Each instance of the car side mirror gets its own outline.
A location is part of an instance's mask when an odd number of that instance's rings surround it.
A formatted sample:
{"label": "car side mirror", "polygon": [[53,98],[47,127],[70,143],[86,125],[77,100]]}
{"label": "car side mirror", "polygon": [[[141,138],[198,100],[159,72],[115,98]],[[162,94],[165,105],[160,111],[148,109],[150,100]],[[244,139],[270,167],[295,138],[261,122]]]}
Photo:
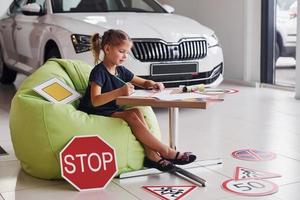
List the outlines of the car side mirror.
{"label": "car side mirror", "polygon": [[43,10],[41,6],[42,5],[40,5],[36,3],[29,3],[31,4],[27,4],[23,6],[22,6],[21,10],[24,15],[33,16],[40,16],[44,14]]}
{"label": "car side mirror", "polygon": [[169,5],[165,4],[163,4],[162,7],[169,13],[173,13],[175,10],[175,8]]}

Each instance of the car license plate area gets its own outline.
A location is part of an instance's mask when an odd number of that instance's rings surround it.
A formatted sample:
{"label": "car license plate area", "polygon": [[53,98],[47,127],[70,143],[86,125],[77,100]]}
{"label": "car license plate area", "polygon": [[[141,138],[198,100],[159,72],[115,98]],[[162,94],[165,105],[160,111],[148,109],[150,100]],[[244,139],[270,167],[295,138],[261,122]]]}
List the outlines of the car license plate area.
{"label": "car license plate area", "polygon": [[152,76],[163,75],[168,75],[185,74],[189,74],[193,73],[198,72],[198,64],[196,63],[171,63],[167,64],[152,64],[150,68],[151,68],[151,74]]}

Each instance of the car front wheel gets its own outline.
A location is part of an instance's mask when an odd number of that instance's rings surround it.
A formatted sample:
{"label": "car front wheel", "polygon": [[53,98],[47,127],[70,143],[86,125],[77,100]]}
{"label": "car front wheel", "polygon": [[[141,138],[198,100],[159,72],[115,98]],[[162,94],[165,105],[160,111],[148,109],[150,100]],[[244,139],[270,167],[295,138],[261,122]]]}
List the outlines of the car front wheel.
{"label": "car front wheel", "polygon": [[61,58],[61,55],[57,47],[53,47],[51,48],[46,52],[44,61],[45,63],[48,59],[53,58]]}
{"label": "car front wheel", "polygon": [[280,56],[280,48],[278,43],[276,41],[275,48],[275,63]]}
{"label": "car front wheel", "polygon": [[17,72],[16,71],[9,68],[8,68],[4,62],[3,53],[2,55],[2,50],[0,47],[0,82],[3,84],[11,84],[15,81],[17,74]]}

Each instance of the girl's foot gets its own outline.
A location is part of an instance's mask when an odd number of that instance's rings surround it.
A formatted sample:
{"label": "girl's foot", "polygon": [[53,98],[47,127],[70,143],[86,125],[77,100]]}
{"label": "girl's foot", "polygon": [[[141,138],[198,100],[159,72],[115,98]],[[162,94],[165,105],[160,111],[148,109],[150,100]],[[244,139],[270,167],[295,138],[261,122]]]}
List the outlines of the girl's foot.
{"label": "girl's foot", "polygon": [[160,157],[157,153],[151,152],[152,153],[148,153],[148,154],[144,161],[144,166],[148,168],[155,168],[161,171],[168,171],[172,169],[173,169],[174,166],[173,163],[165,159]]}
{"label": "girl's foot", "polygon": [[162,157],[169,161],[173,163],[174,164],[183,165],[188,164],[196,160],[196,155],[195,155],[190,152],[185,152],[183,153],[177,152],[173,149],[169,148],[169,150],[167,156],[164,156]]}
{"label": "girl's foot", "polygon": [[161,171],[169,171],[173,169],[174,167],[173,163],[169,161],[165,160],[167,159],[161,158],[160,160],[156,161],[150,160],[150,159],[146,157],[144,161],[144,166],[148,168],[155,168]]}
{"label": "girl's foot", "polygon": [[[195,155],[190,152],[185,152],[183,153],[177,152],[175,158],[173,159],[165,159],[173,163],[174,164],[183,165],[191,163],[195,161],[196,159],[196,155]],[[180,153],[181,155],[179,158]]]}

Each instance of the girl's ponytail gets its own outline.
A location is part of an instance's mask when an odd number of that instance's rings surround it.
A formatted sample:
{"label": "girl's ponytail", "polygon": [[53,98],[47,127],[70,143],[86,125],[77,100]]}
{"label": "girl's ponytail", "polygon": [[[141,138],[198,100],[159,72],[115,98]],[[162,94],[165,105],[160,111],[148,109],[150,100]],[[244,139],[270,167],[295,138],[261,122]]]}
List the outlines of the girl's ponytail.
{"label": "girl's ponytail", "polygon": [[99,61],[100,59],[99,58],[100,54],[101,46],[100,36],[99,33],[97,33],[93,35],[91,39],[91,50],[93,54],[94,60],[94,64],[96,65]]}
{"label": "girl's ponytail", "polygon": [[[104,48],[106,44],[116,46],[121,44],[122,42],[127,41],[132,42],[130,38],[124,31],[120,30],[109,29],[103,33],[102,37],[101,38],[99,33],[94,34],[91,39],[91,49],[94,57],[94,61],[95,65],[99,63],[100,59],[103,60],[99,57],[101,56],[100,54],[102,51],[104,55]],[[102,57],[104,56],[103,54]]]}

